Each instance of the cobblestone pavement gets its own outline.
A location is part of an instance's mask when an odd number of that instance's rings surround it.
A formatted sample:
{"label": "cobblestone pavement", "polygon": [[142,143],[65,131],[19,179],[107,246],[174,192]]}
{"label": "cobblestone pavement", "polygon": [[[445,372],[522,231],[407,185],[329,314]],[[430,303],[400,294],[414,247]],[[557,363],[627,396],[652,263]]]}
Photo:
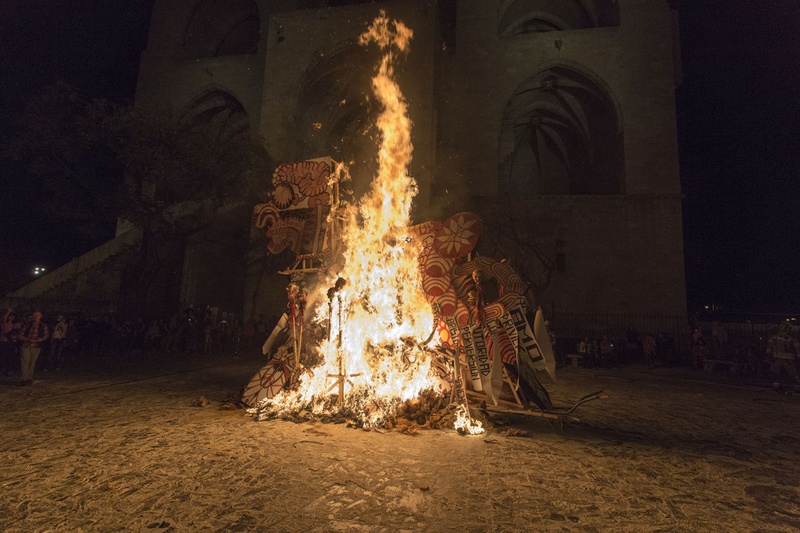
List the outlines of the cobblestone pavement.
{"label": "cobblestone pavement", "polygon": [[[603,388],[610,398],[583,405],[561,431],[540,418],[513,417],[510,427],[527,431],[527,437],[508,436],[504,425],[478,437],[461,437],[453,431],[424,431],[415,436],[349,429],[341,425],[256,422],[242,410],[219,409],[259,367],[261,359],[182,360],[174,364],[121,365],[114,373],[99,371],[39,375],[32,387],[0,383],[0,489],[0,531],[387,531],[797,531],[800,526],[800,468],[798,451],[800,396],[780,395],[770,390],[713,383],[707,375],[683,370],[630,368],[594,371],[571,367],[560,369],[558,382],[543,381],[556,403],[567,404],[586,394]],[[192,405],[202,396],[211,401],[205,408]]]}

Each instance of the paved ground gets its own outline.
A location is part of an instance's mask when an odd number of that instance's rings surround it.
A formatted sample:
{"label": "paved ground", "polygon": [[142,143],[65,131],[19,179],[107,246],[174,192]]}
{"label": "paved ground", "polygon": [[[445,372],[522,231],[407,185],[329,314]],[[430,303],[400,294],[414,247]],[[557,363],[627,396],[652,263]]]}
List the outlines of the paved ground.
{"label": "paved ground", "polygon": [[[220,410],[225,398],[239,390],[260,365],[261,360],[203,360],[148,364],[146,369],[39,374],[32,388],[0,383],[0,531],[387,531],[795,531],[800,529],[799,396],[779,395],[769,390],[709,383],[707,375],[671,369],[560,370],[558,383],[544,382],[554,400],[565,404],[599,388],[607,391],[611,398],[585,405],[577,413],[581,421],[568,423],[559,434],[545,420],[514,419],[513,428],[527,431],[528,437],[507,437],[505,426],[480,437],[460,437],[453,431],[425,431],[415,436],[348,429],[341,425],[255,422],[241,410]],[[202,395],[211,401],[207,407],[192,406]]]}

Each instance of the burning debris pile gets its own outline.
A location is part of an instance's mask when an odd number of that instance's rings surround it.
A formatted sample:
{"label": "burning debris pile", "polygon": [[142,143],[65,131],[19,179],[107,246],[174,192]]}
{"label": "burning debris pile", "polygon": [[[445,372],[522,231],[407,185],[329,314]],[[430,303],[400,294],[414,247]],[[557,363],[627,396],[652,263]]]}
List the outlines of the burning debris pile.
{"label": "burning debris pile", "polygon": [[[386,415],[379,423],[367,424],[362,423],[363,413],[353,409],[353,403],[347,402],[343,408],[338,408],[338,400],[336,396],[331,396],[325,399],[320,415],[305,409],[298,411],[285,409],[273,401],[262,401],[255,409],[256,418],[260,420],[277,419],[292,421],[297,423],[315,421],[326,423],[342,423],[363,429],[392,430],[412,435],[424,429],[445,429],[454,427],[458,418],[457,410],[450,401],[449,396],[435,390],[427,390],[417,397],[398,404],[395,408],[386,411]],[[367,404],[365,408],[368,413],[377,409],[379,406]]]}
{"label": "burning debris pile", "polygon": [[[412,156],[411,127],[404,98],[392,75],[396,56],[407,51],[414,32],[382,13],[359,39],[363,45],[377,44],[384,53],[371,84],[383,111],[377,121],[382,136],[378,152],[379,169],[367,194],[355,204],[341,200],[338,187],[347,179],[346,169],[328,158],[281,165],[274,174],[272,199],[254,208],[254,225],[267,231],[269,251],[277,254],[289,247],[298,254],[295,264],[285,272],[293,277],[287,290],[288,308],[262,349],[271,358],[245,389],[243,399],[259,419],[280,417],[295,420],[347,421],[359,427],[396,429],[412,433],[420,428],[454,427],[468,434],[480,431],[469,412],[469,400],[526,408],[532,403],[541,411],[553,408],[534,371],[541,369],[553,375],[555,368],[549,340],[540,311],[528,308],[523,281],[509,264],[471,255],[477,243],[481,222],[473,213],[459,213],[447,219],[410,226],[410,213],[417,186],[407,171]],[[485,286],[490,280],[500,291],[491,302]]]}

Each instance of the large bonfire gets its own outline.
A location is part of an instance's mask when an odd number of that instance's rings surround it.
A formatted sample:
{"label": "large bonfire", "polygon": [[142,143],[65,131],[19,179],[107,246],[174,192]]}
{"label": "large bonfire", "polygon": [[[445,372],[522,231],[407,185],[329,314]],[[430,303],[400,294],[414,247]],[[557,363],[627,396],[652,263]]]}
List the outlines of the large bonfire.
{"label": "large bonfire", "polygon": [[[531,401],[544,411],[553,407],[533,370],[544,369],[553,377],[555,366],[541,310],[532,310],[533,327],[530,322],[524,282],[509,264],[484,257],[471,258],[481,221],[472,213],[457,213],[446,220],[409,226],[413,199],[418,189],[408,170],[413,150],[406,102],[394,77],[394,59],[408,51],[413,32],[399,21],[392,21],[382,12],[359,38],[362,45],[378,45],[383,53],[371,86],[382,110],[377,122],[380,133],[377,173],[367,194],[354,204],[342,206],[337,188],[346,171],[329,161],[314,160],[282,165],[275,171],[271,201],[254,207],[254,225],[267,229],[269,251],[276,254],[288,248],[297,253],[297,263],[287,272],[297,276],[287,289],[289,307],[262,350],[272,358],[247,386],[243,398],[260,419],[279,417],[347,420],[362,427],[407,427],[407,421],[430,428],[452,423],[463,432],[475,433],[481,430],[469,415],[468,396],[497,405],[527,407]],[[496,299],[487,303],[484,290],[485,279],[492,279],[500,289]]]}
{"label": "large bonfire", "polygon": [[408,51],[413,32],[400,21],[391,21],[383,12],[360,38],[361,45],[377,44],[384,53],[372,83],[373,91],[383,109],[377,124],[381,134],[378,156],[379,168],[369,191],[353,208],[346,211],[347,220],[344,224],[342,267],[338,275],[346,284],[334,277],[319,284],[307,300],[319,303],[315,310],[315,322],[325,325],[328,335],[317,348],[322,361],[320,365],[303,373],[295,387],[261,403],[258,410],[266,416],[303,411],[315,416],[335,409],[366,426],[381,426],[400,403],[417,397],[425,390],[440,391],[444,384],[431,369],[431,353],[420,346],[417,341],[429,338],[435,324],[433,312],[422,291],[418,261],[420,243],[412,238],[408,229],[413,199],[417,192],[416,181],[407,173],[412,156],[411,125],[405,100],[393,76],[393,64],[397,55]]}

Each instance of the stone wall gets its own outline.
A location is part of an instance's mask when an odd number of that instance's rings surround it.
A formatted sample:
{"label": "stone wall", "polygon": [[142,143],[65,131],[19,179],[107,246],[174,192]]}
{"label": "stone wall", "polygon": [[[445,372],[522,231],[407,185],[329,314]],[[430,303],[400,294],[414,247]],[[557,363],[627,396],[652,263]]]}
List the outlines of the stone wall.
{"label": "stone wall", "polygon": [[554,270],[551,285],[538,297],[544,308],[579,313],[628,313],[684,315],[686,309],[680,196],[542,196],[520,200],[514,207],[522,217],[550,225],[539,230],[534,226],[531,231],[555,236],[563,241],[563,271]]}
{"label": "stone wall", "polygon": [[[441,201],[437,215],[441,218],[465,205],[480,209],[480,204],[506,202],[518,220],[530,220],[531,234],[558,235],[564,242],[565,272],[554,272],[552,282],[540,298],[543,306],[573,312],[662,313],[673,315],[686,315],[683,243],[674,94],[672,18],[666,1],[619,0],[620,26],[498,37],[496,30],[504,2],[459,2],[455,53],[441,55],[436,195]],[[529,196],[517,190],[506,199],[500,198],[498,146],[503,108],[524,79],[554,65],[564,65],[589,75],[607,92],[617,108],[624,137],[624,195],[612,196]],[[473,194],[482,198],[476,203]]]}
{"label": "stone wall", "polygon": [[500,121],[504,108],[516,89],[526,78],[553,65],[566,65],[588,74],[607,89],[621,116],[625,141],[625,192],[629,194],[679,194],[679,182],[673,70],[672,19],[666,1],[619,0],[621,26],[501,37],[496,34],[500,13],[496,2],[459,2],[455,53],[441,57],[441,94],[438,102],[439,144],[437,176],[442,182],[440,189],[465,189],[474,194],[495,195],[498,189],[498,159],[491,155],[499,153]]}
{"label": "stone wall", "polygon": [[[308,83],[324,83],[327,75],[364,82],[364,59],[354,51],[354,41],[381,7],[414,30],[411,56],[398,67],[398,80],[409,104],[415,150],[411,172],[420,184],[415,221],[444,218],[457,211],[501,205],[529,226],[532,233],[563,239],[564,270],[555,273],[540,302],[563,311],[685,314],[685,284],[674,92],[676,79],[673,37],[674,22],[667,2],[660,0],[619,0],[619,26],[501,36],[499,25],[512,0],[458,0],[454,38],[447,32],[450,45],[444,47],[437,2],[428,0],[382,2],[325,9],[297,10],[295,1],[258,1],[262,36],[256,54],[186,60],[181,53],[181,35],[196,3],[191,0],[156,1],[149,45],[143,56],[137,99],[141,104],[168,104],[180,109],[210,90],[225,90],[243,105],[253,131],[262,136],[276,161],[283,162],[337,154],[331,131],[348,120],[337,106],[315,106],[314,97],[302,92]],[[553,66],[573,69],[590,79],[611,101],[623,143],[624,177],[619,195],[532,196],[524,190],[503,190],[500,140],[504,111],[514,93],[533,76]],[[272,314],[265,300],[251,299],[258,262],[251,257],[245,298],[254,313]],[[354,115],[368,113],[354,106],[351,98],[368,97],[369,86],[337,87],[350,103],[341,103]],[[369,146],[369,140],[350,137],[349,141]],[[274,295],[279,279],[266,292]],[[261,248],[251,243],[251,255]]]}

